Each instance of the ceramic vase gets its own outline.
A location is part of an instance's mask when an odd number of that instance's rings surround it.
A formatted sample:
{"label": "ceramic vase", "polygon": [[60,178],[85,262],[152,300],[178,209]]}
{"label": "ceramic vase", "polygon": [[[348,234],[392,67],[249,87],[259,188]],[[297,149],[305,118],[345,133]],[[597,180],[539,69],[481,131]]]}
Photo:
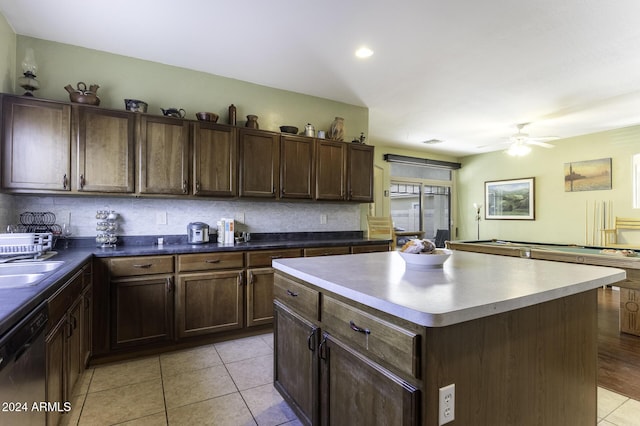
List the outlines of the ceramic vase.
{"label": "ceramic vase", "polygon": [[236,108],[234,104],[231,104],[228,109],[228,124],[235,126],[236,124]]}
{"label": "ceramic vase", "polygon": [[341,117],[335,117],[334,121],[331,124],[328,135],[328,139],[339,141],[344,141],[344,119]]}
{"label": "ceramic vase", "polygon": [[259,125],[257,121],[258,117],[259,116],[253,115],[247,115],[247,121],[245,127],[256,129],[259,129]]}

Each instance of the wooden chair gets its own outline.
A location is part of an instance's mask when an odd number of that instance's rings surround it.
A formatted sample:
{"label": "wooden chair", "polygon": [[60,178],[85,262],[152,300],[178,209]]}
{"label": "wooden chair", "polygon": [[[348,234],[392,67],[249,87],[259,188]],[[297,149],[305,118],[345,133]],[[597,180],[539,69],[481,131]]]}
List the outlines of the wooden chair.
{"label": "wooden chair", "polygon": [[368,238],[373,239],[380,239],[391,240],[391,250],[396,250],[396,237],[392,221],[390,217],[383,217],[367,216],[368,234]]}
{"label": "wooden chair", "polygon": [[603,246],[617,245],[617,236],[618,230],[623,229],[632,230],[636,230],[640,231],[640,218],[628,218],[616,217],[615,222],[615,227],[612,229],[602,229],[603,237]]}

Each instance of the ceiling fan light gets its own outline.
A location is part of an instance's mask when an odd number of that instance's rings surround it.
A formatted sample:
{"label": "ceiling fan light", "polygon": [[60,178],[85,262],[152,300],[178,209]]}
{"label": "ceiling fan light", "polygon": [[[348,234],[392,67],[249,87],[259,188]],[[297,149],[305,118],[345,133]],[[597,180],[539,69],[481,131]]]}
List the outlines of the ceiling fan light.
{"label": "ceiling fan light", "polygon": [[530,153],[531,149],[530,147],[525,144],[516,142],[516,143],[512,144],[507,151],[507,155],[508,154],[512,156],[524,156]]}

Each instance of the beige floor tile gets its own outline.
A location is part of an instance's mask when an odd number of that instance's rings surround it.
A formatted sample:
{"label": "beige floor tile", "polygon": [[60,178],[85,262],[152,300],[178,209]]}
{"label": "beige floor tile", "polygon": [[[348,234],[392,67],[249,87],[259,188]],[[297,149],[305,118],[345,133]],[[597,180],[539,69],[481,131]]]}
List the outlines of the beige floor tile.
{"label": "beige floor tile", "polygon": [[222,365],[219,365],[171,376],[163,376],[165,401],[167,408],[172,408],[182,406],[209,399],[223,395],[233,393],[238,391],[226,368]]}
{"label": "beige floor tile", "polygon": [[233,380],[240,391],[258,386],[273,383],[273,355],[269,354],[245,360],[225,364]]}
{"label": "beige floor tile", "polygon": [[236,392],[231,394],[184,406],[167,410],[169,426],[191,426],[196,425],[235,426],[256,425],[248,409],[239,393]]}
{"label": "beige floor tile", "polygon": [[297,417],[273,386],[271,383],[266,385],[256,387],[240,392],[253,416],[259,426],[273,426],[282,424],[293,420],[297,420]]}
{"label": "beige floor tile", "polygon": [[284,423],[280,426],[303,426],[303,424],[301,421],[296,418],[296,419],[286,423]]}
{"label": "beige floor tile", "polygon": [[88,393],[85,401],[80,420],[80,425],[95,425],[114,424],[163,412],[165,410],[161,378],[102,391]]}
{"label": "beige floor tile", "polygon": [[96,392],[123,386],[161,378],[159,358],[158,356],[151,357],[116,363],[96,367],[89,388],[89,392]]}
{"label": "beige floor tile", "polygon": [[73,396],[85,394],[88,392],[88,389],[93,376],[94,370],[93,368],[87,368],[83,373],[78,379],[73,391]]}
{"label": "beige floor tile", "polygon": [[166,426],[167,424],[166,414],[163,410],[163,412],[152,415],[121,423],[117,424],[119,426]]}
{"label": "beige floor tile", "polygon": [[71,411],[62,415],[60,421],[59,426],[64,426],[77,425],[79,421],[82,411],[86,396],[86,392],[85,394],[81,394],[72,396],[70,401],[71,403]]}
{"label": "beige floor tile", "polygon": [[272,348],[267,345],[261,336],[254,336],[215,344],[215,347],[223,362],[226,363],[238,361],[269,354],[273,352]]}
{"label": "beige floor tile", "polygon": [[173,375],[181,373],[200,369],[216,365],[221,365],[222,361],[215,348],[214,345],[208,345],[197,348],[169,353],[160,355],[160,362],[163,376],[169,375]]}
{"label": "beige floor tile", "polygon": [[274,338],[273,333],[270,333],[266,334],[261,336],[261,337],[264,342],[272,349],[274,348]]}
{"label": "beige floor tile", "polygon": [[617,426],[640,426],[640,401],[629,399],[605,418],[605,420]]}
{"label": "beige floor tile", "polygon": [[602,420],[597,423],[598,426],[617,426],[605,420]]}
{"label": "beige floor tile", "polygon": [[613,392],[601,387],[598,387],[597,392],[597,417],[603,419],[612,412],[623,404],[628,398],[622,395]]}

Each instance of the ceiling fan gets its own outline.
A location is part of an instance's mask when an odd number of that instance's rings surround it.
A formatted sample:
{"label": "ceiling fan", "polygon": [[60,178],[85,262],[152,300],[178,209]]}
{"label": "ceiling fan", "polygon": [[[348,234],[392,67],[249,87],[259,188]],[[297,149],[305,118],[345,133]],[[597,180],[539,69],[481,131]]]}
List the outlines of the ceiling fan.
{"label": "ceiling fan", "polygon": [[545,142],[545,141],[558,139],[554,136],[538,137],[532,137],[522,131],[524,127],[531,123],[521,123],[517,125],[518,131],[509,138],[511,144],[506,152],[510,155],[515,156],[523,156],[528,154],[531,150],[530,144],[547,148],[552,148],[555,146]]}

